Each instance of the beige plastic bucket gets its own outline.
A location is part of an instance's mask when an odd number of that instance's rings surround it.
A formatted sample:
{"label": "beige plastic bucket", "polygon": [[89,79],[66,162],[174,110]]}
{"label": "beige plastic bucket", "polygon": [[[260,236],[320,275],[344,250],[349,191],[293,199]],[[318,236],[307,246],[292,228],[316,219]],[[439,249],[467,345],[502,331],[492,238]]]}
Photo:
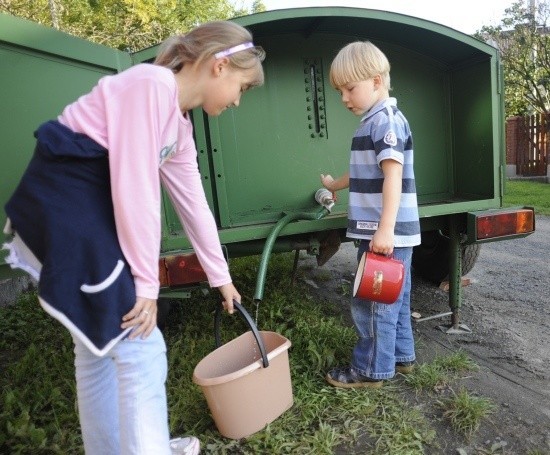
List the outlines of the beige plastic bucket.
{"label": "beige plastic bucket", "polygon": [[[293,405],[293,397],[289,365],[288,350],[291,344],[288,339],[274,332],[258,331],[245,309],[237,303],[235,306],[251,326],[251,330],[217,348],[198,363],[193,374],[193,380],[202,390],[217,428],[223,436],[234,439],[244,438],[264,428]],[[219,312],[217,312],[216,339],[219,346]]]}

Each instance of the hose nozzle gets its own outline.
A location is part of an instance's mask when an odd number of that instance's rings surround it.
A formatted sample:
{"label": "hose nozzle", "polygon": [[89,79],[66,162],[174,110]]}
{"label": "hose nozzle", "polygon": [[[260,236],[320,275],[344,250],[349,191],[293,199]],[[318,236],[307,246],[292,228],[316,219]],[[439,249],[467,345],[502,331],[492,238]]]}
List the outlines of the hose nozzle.
{"label": "hose nozzle", "polygon": [[316,191],[315,195],[315,199],[318,203],[324,207],[330,212],[332,208],[334,205],[334,201],[332,195],[332,194],[328,189],[324,188],[321,188]]}

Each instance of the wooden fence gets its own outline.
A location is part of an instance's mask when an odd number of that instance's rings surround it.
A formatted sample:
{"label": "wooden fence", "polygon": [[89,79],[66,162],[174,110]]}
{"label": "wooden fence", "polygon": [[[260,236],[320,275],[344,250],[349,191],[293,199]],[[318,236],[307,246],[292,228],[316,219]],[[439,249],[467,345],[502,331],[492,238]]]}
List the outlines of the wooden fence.
{"label": "wooden fence", "polygon": [[506,150],[507,164],[516,165],[516,174],[527,177],[540,176],[547,176],[547,172],[550,153],[550,114],[534,114],[534,115],[522,117],[520,116],[509,118],[506,123]]}

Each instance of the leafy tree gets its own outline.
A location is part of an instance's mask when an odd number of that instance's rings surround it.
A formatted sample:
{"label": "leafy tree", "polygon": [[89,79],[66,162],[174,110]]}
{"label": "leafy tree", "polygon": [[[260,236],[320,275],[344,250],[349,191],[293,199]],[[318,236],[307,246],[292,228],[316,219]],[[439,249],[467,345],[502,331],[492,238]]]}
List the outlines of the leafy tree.
{"label": "leafy tree", "polygon": [[[175,33],[183,33],[198,24],[212,20],[218,20],[248,14],[247,9],[236,9],[230,0],[0,0],[0,11],[59,29],[70,34],[95,42],[119,49],[134,51],[159,43],[168,36]],[[253,8],[262,8],[262,1],[256,1]]]}
{"label": "leafy tree", "polygon": [[252,5],[252,11],[253,13],[257,13],[266,11],[266,7],[265,6],[261,0],[254,0],[253,4]]}
{"label": "leafy tree", "polygon": [[499,26],[485,26],[475,36],[496,46],[501,52],[503,64],[505,84],[505,107],[507,116],[522,115],[528,115],[536,112],[541,113],[550,113],[550,30],[547,25],[550,17],[550,0],[543,0],[528,2],[519,0],[509,8],[505,10],[505,16]]}

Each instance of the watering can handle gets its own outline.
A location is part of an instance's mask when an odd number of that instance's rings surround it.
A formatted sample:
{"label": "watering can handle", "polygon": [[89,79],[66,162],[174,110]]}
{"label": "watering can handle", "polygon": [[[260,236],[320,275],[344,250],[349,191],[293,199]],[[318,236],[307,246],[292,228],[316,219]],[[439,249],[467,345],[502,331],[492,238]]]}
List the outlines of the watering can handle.
{"label": "watering can handle", "polygon": [[[269,364],[264,344],[260,334],[254,322],[249,314],[243,306],[237,302],[238,301],[233,300],[233,305],[238,311],[245,320],[247,324],[250,328],[254,336],[259,348],[262,357],[263,363],[264,368],[268,368]],[[223,305],[221,304],[216,308],[215,321],[215,340],[216,348],[221,346],[220,329],[221,313],[222,315]]]}

